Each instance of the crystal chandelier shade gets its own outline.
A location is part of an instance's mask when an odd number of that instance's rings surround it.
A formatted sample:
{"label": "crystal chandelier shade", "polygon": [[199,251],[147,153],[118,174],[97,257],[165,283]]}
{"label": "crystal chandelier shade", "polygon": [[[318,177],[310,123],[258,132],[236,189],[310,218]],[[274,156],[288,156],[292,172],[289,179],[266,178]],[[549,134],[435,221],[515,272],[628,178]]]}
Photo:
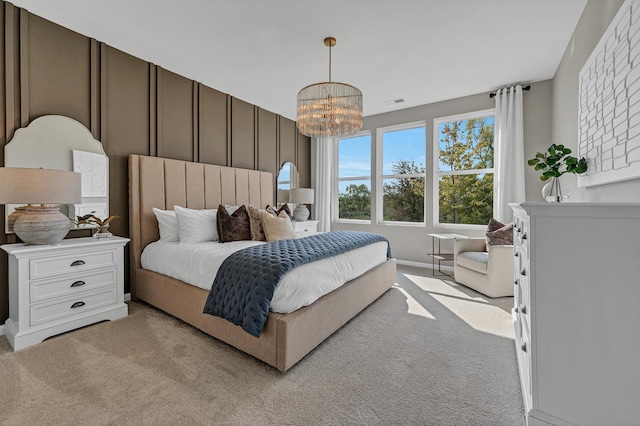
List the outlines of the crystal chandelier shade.
{"label": "crystal chandelier shade", "polygon": [[362,91],[351,85],[331,81],[331,47],[335,46],[336,40],[329,36],[324,41],[329,48],[329,81],[309,85],[300,90],[297,96],[297,127],[302,134],[313,137],[334,137],[350,135],[356,133],[363,125],[362,100]]}

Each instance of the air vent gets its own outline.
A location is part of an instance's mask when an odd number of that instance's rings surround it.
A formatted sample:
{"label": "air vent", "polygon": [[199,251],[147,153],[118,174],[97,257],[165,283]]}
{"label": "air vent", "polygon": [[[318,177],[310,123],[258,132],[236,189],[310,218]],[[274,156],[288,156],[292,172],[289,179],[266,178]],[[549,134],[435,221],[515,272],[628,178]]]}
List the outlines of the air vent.
{"label": "air vent", "polygon": [[399,98],[395,99],[384,101],[383,102],[384,105],[394,105],[402,103],[403,103],[406,101],[402,98]]}

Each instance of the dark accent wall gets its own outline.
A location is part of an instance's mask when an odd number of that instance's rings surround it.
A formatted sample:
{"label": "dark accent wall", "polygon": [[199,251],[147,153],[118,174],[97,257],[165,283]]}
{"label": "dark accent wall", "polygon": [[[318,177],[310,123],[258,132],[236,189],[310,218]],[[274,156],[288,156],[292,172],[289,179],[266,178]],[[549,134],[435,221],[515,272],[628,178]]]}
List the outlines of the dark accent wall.
{"label": "dark accent wall", "polygon": [[[280,164],[292,160],[299,168],[301,185],[310,186],[310,139],[298,132],[293,121],[179,75],[53,23],[4,1],[0,10],[0,46],[4,46],[0,76],[0,100],[0,163],[4,165],[4,147],[16,130],[43,115],[55,114],[68,116],[84,124],[103,145],[110,161],[110,213],[120,215],[120,219],[112,223],[111,230],[117,235],[128,236],[128,155],[132,153],[267,171],[274,173],[274,186]],[[7,254],[2,251],[0,255],[0,325],[8,316]],[[0,244],[15,241],[15,237],[0,231]],[[4,206],[0,206],[0,229],[4,230]],[[126,268],[126,292],[130,280]]]}

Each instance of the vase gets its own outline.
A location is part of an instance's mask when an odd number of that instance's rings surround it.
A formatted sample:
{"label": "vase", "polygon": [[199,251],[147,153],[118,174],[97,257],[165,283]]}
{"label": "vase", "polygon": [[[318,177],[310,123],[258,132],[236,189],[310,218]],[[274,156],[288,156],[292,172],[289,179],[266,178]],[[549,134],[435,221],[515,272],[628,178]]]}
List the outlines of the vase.
{"label": "vase", "polygon": [[567,202],[569,197],[568,194],[563,196],[562,189],[560,179],[557,177],[552,177],[550,181],[545,184],[542,189],[542,195],[544,200],[548,202]]}

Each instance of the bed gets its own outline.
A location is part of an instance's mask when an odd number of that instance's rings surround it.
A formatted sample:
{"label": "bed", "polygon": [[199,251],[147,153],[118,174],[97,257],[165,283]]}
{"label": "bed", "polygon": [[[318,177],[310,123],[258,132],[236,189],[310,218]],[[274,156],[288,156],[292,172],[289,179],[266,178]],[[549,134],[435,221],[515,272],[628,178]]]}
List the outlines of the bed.
{"label": "bed", "polygon": [[194,209],[215,208],[220,204],[265,206],[274,202],[273,174],[266,172],[137,155],[129,155],[129,168],[131,287],[132,299],[146,302],[235,347],[261,360],[283,372],[289,369],[328,337],[388,290],[395,282],[396,263],[394,259],[387,260],[307,306],[286,314],[270,312],[260,337],[254,337],[227,320],[201,313],[209,292],[178,279],[145,269],[140,265],[143,248],[159,239],[158,225],[152,208],[172,209],[175,204]]}

